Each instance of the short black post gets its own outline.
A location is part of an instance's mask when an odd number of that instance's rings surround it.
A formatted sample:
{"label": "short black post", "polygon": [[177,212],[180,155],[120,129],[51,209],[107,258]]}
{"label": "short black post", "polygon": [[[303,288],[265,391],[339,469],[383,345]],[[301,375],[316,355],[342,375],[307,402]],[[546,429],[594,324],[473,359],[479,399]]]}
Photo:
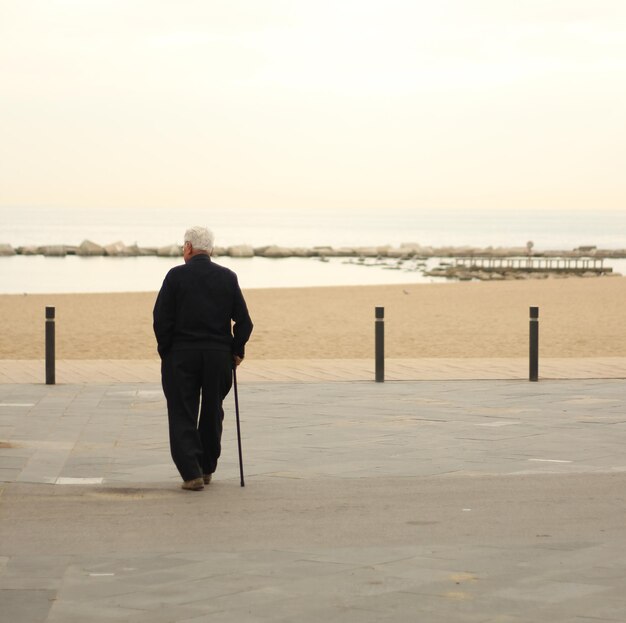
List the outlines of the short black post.
{"label": "short black post", "polygon": [[55,384],[55,307],[51,306],[47,306],[45,309],[45,357],[46,379],[46,384],[51,385]]}
{"label": "short black post", "polygon": [[384,307],[376,307],[375,310],[375,382],[384,382]]}
{"label": "short black post", "polygon": [[529,381],[538,381],[538,356],[539,350],[538,346],[539,334],[539,307],[530,307],[530,325],[529,362]]}

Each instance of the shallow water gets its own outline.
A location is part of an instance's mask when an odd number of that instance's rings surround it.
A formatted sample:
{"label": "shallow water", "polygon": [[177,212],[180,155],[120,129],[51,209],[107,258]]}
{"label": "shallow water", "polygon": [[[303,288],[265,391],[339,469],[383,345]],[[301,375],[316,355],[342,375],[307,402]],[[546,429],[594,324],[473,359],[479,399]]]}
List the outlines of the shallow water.
{"label": "shallow water", "polygon": [[[8,294],[27,293],[112,292],[155,291],[159,289],[166,273],[171,268],[182,263],[182,258],[138,257],[89,257],[67,256],[63,258],[52,258],[39,256],[0,257],[0,293]],[[237,272],[241,288],[299,287],[441,282],[445,279],[426,277],[423,273],[403,269],[395,270],[349,263],[345,259],[333,258],[323,263],[317,258],[294,258],[272,259],[258,257],[250,258],[218,257],[215,262]],[[428,261],[429,268],[436,266],[438,261],[434,259]]]}

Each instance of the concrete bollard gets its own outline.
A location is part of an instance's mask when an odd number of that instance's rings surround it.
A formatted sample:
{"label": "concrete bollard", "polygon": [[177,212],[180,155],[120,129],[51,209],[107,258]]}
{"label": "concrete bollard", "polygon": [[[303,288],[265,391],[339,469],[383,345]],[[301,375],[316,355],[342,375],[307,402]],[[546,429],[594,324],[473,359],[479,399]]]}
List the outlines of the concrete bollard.
{"label": "concrete bollard", "polygon": [[538,356],[539,350],[538,346],[539,334],[539,307],[530,307],[529,347],[529,381],[538,381]]}
{"label": "concrete bollard", "polygon": [[49,385],[55,384],[55,307],[47,306],[45,309],[45,354],[46,384]]}
{"label": "concrete bollard", "polygon": [[384,382],[384,307],[376,307],[375,310],[375,382]]}

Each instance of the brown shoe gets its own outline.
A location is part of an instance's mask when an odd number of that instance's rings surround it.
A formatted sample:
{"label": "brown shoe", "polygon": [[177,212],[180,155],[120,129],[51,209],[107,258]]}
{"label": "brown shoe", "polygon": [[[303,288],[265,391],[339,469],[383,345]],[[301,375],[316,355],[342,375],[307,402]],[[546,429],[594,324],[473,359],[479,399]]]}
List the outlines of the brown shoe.
{"label": "brown shoe", "polygon": [[207,485],[211,482],[212,478],[212,474],[204,474],[203,477],[203,481],[205,485]]}
{"label": "brown shoe", "polygon": [[181,487],[185,490],[198,491],[204,489],[204,482],[203,478],[198,478],[187,481],[184,481]]}

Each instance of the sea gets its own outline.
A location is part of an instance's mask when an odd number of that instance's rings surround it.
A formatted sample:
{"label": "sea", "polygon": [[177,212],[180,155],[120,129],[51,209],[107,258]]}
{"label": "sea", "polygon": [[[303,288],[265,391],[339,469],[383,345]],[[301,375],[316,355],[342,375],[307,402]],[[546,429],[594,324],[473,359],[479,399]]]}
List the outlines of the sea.
{"label": "sea", "polygon": [[[423,246],[524,247],[531,241],[535,251],[572,250],[581,246],[595,246],[602,249],[626,249],[626,211],[581,210],[479,210],[469,209],[443,210],[382,208],[341,210],[188,208],[184,209],[19,207],[2,206],[0,210],[0,242],[14,246],[63,244],[76,245],[87,239],[102,245],[118,241],[147,247],[182,244],[184,231],[192,225],[205,225],[214,231],[217,246],[226,247],[233,245],[308,247],[399,246],[404,243],[417,243]],[[170,268],[183,262],[181,258],[139,257],[76,257],[10,256],[0,258],[0,294],[157,291]],[[440,258],[433,258],[421,266],[332,258],[324,263],[318,258],[288,258],[282,259],[217,257],[215,261],[236,271],[242,288],[296,287],[425,283],[447,281],[425,275],[424,270],[438,265]],[[626,273],[626,259],[604,261],[617,272]]]}

